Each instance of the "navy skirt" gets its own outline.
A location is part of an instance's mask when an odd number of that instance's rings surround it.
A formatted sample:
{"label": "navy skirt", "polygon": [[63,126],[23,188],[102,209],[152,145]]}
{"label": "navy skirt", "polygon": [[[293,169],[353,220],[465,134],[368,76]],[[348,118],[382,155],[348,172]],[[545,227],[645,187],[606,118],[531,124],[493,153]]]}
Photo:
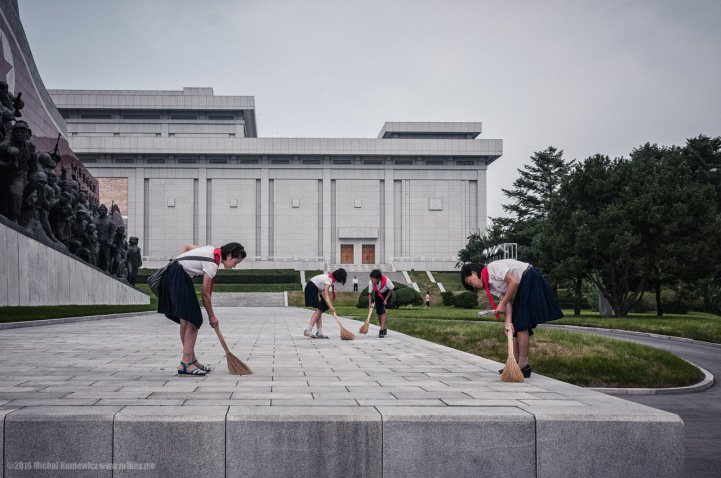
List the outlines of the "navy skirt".
{"label": "navy skirt", "polygon": [[158,306],[158,312],[177,323],[182,319],[187,321],[200,328],[203,322],[203,318],[191,277],[185,271],[181,265],[177,262],[173,262],[168,268],[163,275],[160,287],[160,292]]}
{"label": "navy skirt", "polygon": [[320,292],[318,288],[314,283],[309,281],[306,285],[304,290],[305,298],[305,306],[310,307],[321,310],[321,312],[328,311],[329,307],[321,296]]}
{"label": "navy skirt", "polygon": [[516,331],[529,331],[529,335],[533,335],[532,329],[545,322],[559,319],[564,316],[559,306],[555,296],[549,284],[538,270],[532,267],[522,277],[512,305],[512,323]]}

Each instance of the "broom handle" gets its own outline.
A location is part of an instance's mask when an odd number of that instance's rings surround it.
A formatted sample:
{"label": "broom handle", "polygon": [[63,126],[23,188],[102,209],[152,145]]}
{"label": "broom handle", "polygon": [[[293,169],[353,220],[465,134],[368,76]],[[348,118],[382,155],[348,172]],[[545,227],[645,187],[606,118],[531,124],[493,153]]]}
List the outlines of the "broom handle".
{"label": "broom handle", "polygon": [[341,329],[343,328],[343,326],[338,317],[336,313],[334,311],[333,315],[338,324]]}
{"label": "broom handle", "polygon": [[509,357],[514,357],[513,335],[514,331],[513,326],[512,325],[511,328],[507,333],[508,341],[508,345]]}
{"label": "broom handle", "polygon": [[365,322],[369,322],[373,311],[373,308],[369,308],[369,311],[368,316]]}
{"label": "broom handle", "polygon": [[222,346],[226,353],[226,354],[230,353],[227,345],[221,332],[219,327],[215,327],[215,332],[219,339]]}

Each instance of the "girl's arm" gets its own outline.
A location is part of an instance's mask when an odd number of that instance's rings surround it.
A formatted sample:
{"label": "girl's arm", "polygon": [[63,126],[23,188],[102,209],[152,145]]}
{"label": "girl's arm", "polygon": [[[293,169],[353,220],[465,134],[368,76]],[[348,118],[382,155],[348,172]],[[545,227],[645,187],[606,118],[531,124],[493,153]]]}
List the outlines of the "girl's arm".
{"label": "girl's arm", "polygon": [[189,251],[195,249],[199,248],[200,246],[193,244],[187,244],[185,245],[184,245],[181,253],[184,253]]}
{"label": "girl's arm", "polygon": [[501,296],[501,302],[497,306],[496,310],[501,313],[505,313],[507,307],[514,296],[517,290],[520,282],[511,275],[507,273],[504,278],[504,280],[508,285],[506,292]]}
{"label": "girl's arm", "polygon": [[204,307],[208,314],[210,327],[214,328],[218,326],[218,320],[214,313],[212,306],[211,298],[212,290],[212,280],[208,274],[204,274],[203,278],[202,291],[202,300]]}
{"label": "girl's arm", "polygon": [[505,327],[506,333],[510,331],[512,327],[512,305],[508,304],[506,309],[505,318]]}
{"label": "girl's arm", "polygon": [[331,285],[326,284],[324,290],[324,296],[325,300],[328,305],[330,310],[335,314],[336,310],[330,298],[330,294],[329,293]]}

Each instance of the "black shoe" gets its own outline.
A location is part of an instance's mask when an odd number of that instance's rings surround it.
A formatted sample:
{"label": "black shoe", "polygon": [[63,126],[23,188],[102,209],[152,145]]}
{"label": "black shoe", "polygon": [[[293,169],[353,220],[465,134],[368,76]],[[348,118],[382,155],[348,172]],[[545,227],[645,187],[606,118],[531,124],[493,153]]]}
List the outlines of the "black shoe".
{"label": "black shoe", "polygon": [[380,338],[384,338],[387,334],[387,330],[385,329],[380,329],[378,337]]}
{"label": "black shoe", "polygon": [[[523,373],[524,378],[530,378],[532,370],[530,366],[531,365],[528,365],[521,369],[522,375]],[[502,374],[504,370],[504,369],[501,369],[497,371],[499,372],[497,373]]]}

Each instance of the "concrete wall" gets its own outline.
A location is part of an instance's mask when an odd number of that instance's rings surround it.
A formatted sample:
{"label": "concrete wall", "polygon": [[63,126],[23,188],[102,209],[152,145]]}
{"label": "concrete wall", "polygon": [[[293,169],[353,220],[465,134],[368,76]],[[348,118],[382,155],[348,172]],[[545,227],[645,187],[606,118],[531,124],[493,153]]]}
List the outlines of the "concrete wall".
{"label": "concrete wall", "polygon": [[149,304],[148,296],[137,290],[70,256],[66,255],[30,238],[8,226],[0,223],[0,302],[0,306],[16,306],[118,304]]}

